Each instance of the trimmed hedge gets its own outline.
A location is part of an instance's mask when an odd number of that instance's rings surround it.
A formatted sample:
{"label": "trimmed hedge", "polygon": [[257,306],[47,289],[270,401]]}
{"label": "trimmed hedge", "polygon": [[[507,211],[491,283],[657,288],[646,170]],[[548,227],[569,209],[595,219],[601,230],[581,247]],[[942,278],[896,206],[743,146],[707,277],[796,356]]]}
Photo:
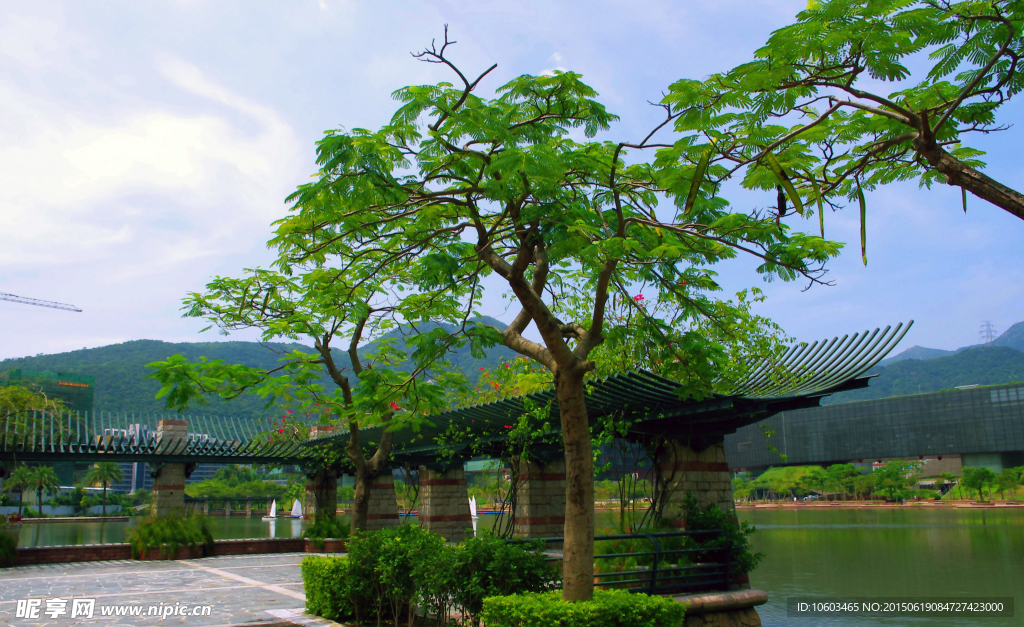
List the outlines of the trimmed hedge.
{"label": "trimmed hedge", "polygon": [[489,627],[677,627],[682,625],[685,617],[685,605],[670,598],[630,593],[623,590],[605,590],[597,589],[591,601],[566,602],[561,599],[561,591],[555,591],[486,598],[479,618]]}
{"label": "trimmed hedge", "polygon": [[307,556],[301,562],[301,572],[304,584],[306,599],[306,610],[310,613],[332,620],[348,617],[354,615],[354,608],[350,599],[348,558],[344,557]]}

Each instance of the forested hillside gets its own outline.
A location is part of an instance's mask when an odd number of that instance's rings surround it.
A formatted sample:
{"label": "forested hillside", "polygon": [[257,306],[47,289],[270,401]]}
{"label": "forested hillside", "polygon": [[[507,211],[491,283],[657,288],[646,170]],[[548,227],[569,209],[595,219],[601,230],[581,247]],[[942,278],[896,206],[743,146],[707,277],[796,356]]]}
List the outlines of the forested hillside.
{"label": "forested hillside", "polygon": [[1024,352],[1012,348],[997,346],[981,346],[960,351],[952,355],[930,359],[906,359],[884,366],[877,366],[868,373],[880,375],[872,380],[869,388],[836,394],[824,404],[864,400],[931,392],[974,384],[986,385],[1016,382],[1024,382]]}
{"label": "forested hillside", "polygon": [[[313,353],[313,348],[297,344],[264,344],[238,341],[189,343],[171,343],[154,340],[136,340],[119,344],[58,354],[2,360],[0,364],[0,373],[13,369],[45,370],[94,376],[96,380],[94,407],[96,411],[160,413],[165,411],[163,401],[155,398],[160,385],[148,377],[146,365],[179,353],[190,360],[197,360],[201,357],[262,368],[274,368],[281,356],[294,350]],[[266,414],[265,401],[254,395],[247,395],[226,403],[211,398],[210,405],[193,409],[191,413],[256,417]],[[451,361],[475,383],[480,366],[491,366],[514,356],[512,351],[502,346],[490,348],[486,359],[478,359],[472,356],[467,345],[450,356]],[[348,354],[335,349],[335,358],[339,365],[350,365]],[[384,337],[400,339],[409,329],[399,329]],[[481,322],[503,328],[504,324],[492,318],[480,318]],[[359,350],[364,355],[374,351],[375,342]],[[333,385],[325,377],[325,385]]]}

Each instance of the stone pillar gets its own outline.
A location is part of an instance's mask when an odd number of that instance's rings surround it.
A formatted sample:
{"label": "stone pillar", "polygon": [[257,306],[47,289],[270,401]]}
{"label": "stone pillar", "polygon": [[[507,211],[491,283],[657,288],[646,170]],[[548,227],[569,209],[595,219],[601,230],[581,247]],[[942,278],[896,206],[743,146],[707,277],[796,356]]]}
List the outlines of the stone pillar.
{"label": "stone pillar", "polygon": [[320,499],[323,509],[322,513],[332,518],[336,516],[337,504],[337,495],[338,473],[335,469],[320,470],[311,475],[307,475],[303,505],[303,519],[314,519],[317,511],[317,494],[319,493]]}
{"label": "stone pillar", "polygon": [[[309,520],[314,519],[317,512],[317,494],[324,514],[331,518],[336,516],[337,504],[338,473],[336,469],[318,470],[313,475],[307,475],[303,505],[303,518]],[[314,439],[328,435],[336,431],[338,427],[327,425],[315,425],[311,427],[310,439]]]}
{"label": "stone pillar", "polygon": [[472,534],[472,520],[470,512],[467,487],[464,469],[460,466],[443,472],[429,469],[421,466],[419,474],[419,517],[423,528],[438,534],[453,543],[458,543]]}
{"label": "stone pillar", "polygon": [[693,494],[702,510],[714,504],[735,519],[736,514],[731,485],[731,477],[724,450],[724,441],[720,440],[699,451],[678,441],[669,441],[660,450],[656,462],[658,471],[666,487],[666,503],[664,515],[668,519],[677,521],[677,526],[686,527],[681,509],[686,493]]}
{"label": "stone pillar", "polygon": [[[151,466],[151,474],[153,478],[153,499],[152,512],[154,516],[184,515],[184,491],[186,475],[184,463],[166,463]],[[157,433],[158,451],[170,455],[183,453],[187,445],[188,426],[185,420],[159,420]]]}
{"label": "stone pillar", "polygon": [[232,507],[231,500],[229,499],[225,499],[224,504],[225,513],[225,517],[229,517],[231,514]]}
{"label": "stone pillar", "polygon": [[247,498],[246,501],[246,516],[247,518],[251,517],[252,513],[252,503],[251,498]]}
{"label": "stone pillar", "polygon": [[209,496],[204,496],[203,499],[203,514],[205,515],[209,515]]}
{"label": "stone pillar", "polygon": [[370,488],[366,530],[369,531],[381,529],[387,527],[398,526],[401,522],[399,517],[397,501],[392,471],[388,468],[376,478]]}
{"label": "stone pillar", "polygon": [[564,533],[566,493],[565,458],[560,458],[543,465],[537,462],[520,461],[515,515],[514,536],[526,538],[562,537]]}
{"label": "stone pillar", "polygon": [[[694,495],[702,511],[715,504],[733,520],[737,518],[731,485],[731,476],[726,459],[723,440],[718,440],[700,451],[678,441],[669,441],[659,450],[656,462],[657,470],[666,489],[664,517],[680,528],[686,528],[682,506],[687,493]],[[738,575],[730,589],[746,589],[750,588],[748,575]]]}

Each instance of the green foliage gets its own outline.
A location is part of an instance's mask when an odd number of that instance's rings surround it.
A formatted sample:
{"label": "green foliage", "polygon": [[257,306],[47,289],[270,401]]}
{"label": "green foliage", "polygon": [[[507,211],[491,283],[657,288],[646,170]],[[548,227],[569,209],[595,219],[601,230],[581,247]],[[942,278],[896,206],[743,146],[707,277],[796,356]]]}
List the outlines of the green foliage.
{"label": "green foliage", "polygon": [[689,558],[695,561],[712,560],[721,555],[723,547],[732,547],[731,555],[739,571],[746,573],[752,572],[766,555],[762,552],[753,553],[750,537],[757,529],[747,521],[738,522],[728,513],[722,510],[715,504],[711,504],[702,511],[695,497],[688,492],[683,501],[682,511],[687,531],[721,530],[723,534],[705,540],[699,536],[686,538],[688,548],[696,548],[707,549],[707,553],[695,553]]}
{"label": "green foliage", "polygon": [[352,537],[347,546],[349,565],[350,587],[356,611],[364,617],[372,613],[378,617],[387,616],[393,617],[397,626],[398,618],[403,612],[407,615],[411,612],[418,594],[424,587],[429,570],[437,561],[444,548],[444,539],[414,525],[402,525],[368,533],[359,533]]}
{"label": "green foliage", "polygon": [[479,625],[481,609],[485,598],[528,592],[540,592],[557,582],[557,573],[552,565],[548,564],[543,553],[544,545],[538,541],[521,544],[510,544],[490,533],[483,533],[475,537],[468,538],[454,551],[451,560],[451,574],[454,584],[452,591],[453,604],[475,625]]}
{"label": "green foliage", "polygon": [[88,485],[103,487],[102,500],[103,515],[106,515],[107,492],[109,486],[120,481],[124,478],[124,473],[118,464],[113,462],[98,462],[89,470],[83,481]]}
{"label": "green foliage", "polygon": [[13,566],[17,556],[17,551],[18,537],[4,528],[0,528],[0,568]]}
{"label": "green foliage", "polygon": [[[714,185],[734,176],[742,176],[742,186],[770,192],[783,185],[798,213],[809,219],[798,198],[823,210],[854,201],[861,205],[863,251],[863,192],[891,182],[917,179],[923,187],[938,182],[958,185],[1020,216],[1024,213],[1019,201],[995,198],[982,176],[972,173],[984,153],[963,144],[972,134],[1002,130],[995,115],[1024,85],[1017,61],[1024,47],[1024,10],[1016,0],[934,2],[930,0],[826,0],[811,2],[794,23],[774,32],[751,61],[702,80],[683,79],[673,84],[663,101],[676,115],[676,130],[687,135],[669,152],[692,160],[707,138],[714,153],[709,169]],[[785,198],[780,190],[776,215],[786,215]]]}
{"label": "green foliage", "polygon": [[39,513],[42,517],[43,497],[43,492],[49,492],[56,491],[59,486],[59,480],[54,469],[50,466],[41,465],[36,467],[31,470],[27,480],[27,488],[34,490],[37,494]]}
{"label": "green foliage", "polygon": [[319,549],[324,547],[323,539],[343,539],[348,538],[350,529],[350,519],[342,516],[333,517],[323,516],[317,516],[314,520],[313,524],[307,527],[303,532],[301,537],[312,540]]}
{"label": "green foliage", "polygon": [[984,490],[987,486],[991,492],[991,486],[997,481],[997,476],[995,472],[989,468],[985,467],[972,468],[970,467],[963,467],[961,477],[961,484],[969,490],[973,490],[978,493],[980,501],[984,502]]}
{"label": "green foliage", "polygon": [[445,545],[443,539],[414,525],[404,525],[367,533],[359,533],[348,543],[348,555],[340,558],[306,557],[301,564],[307,599],[306,611],[334,620],[356,617],[364,621],[372,616],[380,620],[390,617],[397,625],[417,605],[440,624],[449,624],[453,610],[460,612],[469,623],[477,625],[484,597],[543,590],[557,580],[557,572],[545,560],[540,544],[510,545],[490,534],[468,539],[457,546]]}
{"label": "green foliage", "polygon": [[890,498],[895,500],[901,498],[901,493],[905,492],[909,487],[917,483],[920,469],[924,465],[917,461],[908,461],[892,460],[872,473],[875,479],[875,489],[880,492],[888,494]]}
{"label": "green foliage", "polygon": [[685,605],[669,597],[651,596],[618,590],[596,590],[592,600],[572,602],[562,601],[557,591],[538,593],[529,593],[489,598],[484,601],[481,617],[488,627],[588,627],[598,625],[602,627],[676,627],[683,624],[685,613]]}
{"label": "green foliage", "polygon": [[212,478],[199,482],[187,485],[185,489],[187,495],[194,497],[270,497],[279,498],[286,495],[288,488],[279,484],[263,480],[260,475],[251,467],[232,464],[218,469]]}
{"label": "green foliage", "polygon": [[171,559],[181,546],[188,546],[198,550],[201,546],[212,550],[213,542],[209,519],[204,516],[178,517],[167,516],[142,520],[126,530],[127,540],[130,546],[133,559],[141,559],[149,549],[159,548],[162,556]]}
{"label": "green foliage", "polygon": [[17,491],[19,494],[19,515],[21,515],[23,510],[24,492],[31,489],[32,469],[24,464],[19,464],[12,470],[10,475],[3,482],[2,488],[4,492],[13,492]]}
{"label": "green foliage", "polygon": [[303,558],[299,564],[306,597],[306,612],[332,620],[344,619],[355,615],[354,593],[350,588],[353,579],[349,575],[349,557],[331,557],[310,555]]}

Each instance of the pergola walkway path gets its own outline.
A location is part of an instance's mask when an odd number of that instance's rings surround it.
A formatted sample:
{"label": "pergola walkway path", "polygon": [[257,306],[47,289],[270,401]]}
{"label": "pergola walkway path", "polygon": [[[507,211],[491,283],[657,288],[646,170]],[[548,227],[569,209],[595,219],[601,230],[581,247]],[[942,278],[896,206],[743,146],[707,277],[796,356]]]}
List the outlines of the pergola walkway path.
{"label": "pergola walkway path", "polygon": [[[331,621],[303,614],[305,599],[299,566],[303,553],[219,557],[172,561],[118,561],[25,566],[0,570],[0,624],[21,627],[100,625],[124,627],[174,626],[233,627],[242,625],[254,627],[283,627],[295,625],[338,625]],[[208,616],[147,616],[150,606],[186,606],[189,611],[197,607],[212,606]],[[72,599],[95,599],[93,618],[71,617]],[[17,617],[18,600],[42,599],[37,618]],[[142,616],[102,616],[102,608],[113,606],[140,607]],[[66,614],[54,618],[46,614],[48,600],[67,599]]]}

